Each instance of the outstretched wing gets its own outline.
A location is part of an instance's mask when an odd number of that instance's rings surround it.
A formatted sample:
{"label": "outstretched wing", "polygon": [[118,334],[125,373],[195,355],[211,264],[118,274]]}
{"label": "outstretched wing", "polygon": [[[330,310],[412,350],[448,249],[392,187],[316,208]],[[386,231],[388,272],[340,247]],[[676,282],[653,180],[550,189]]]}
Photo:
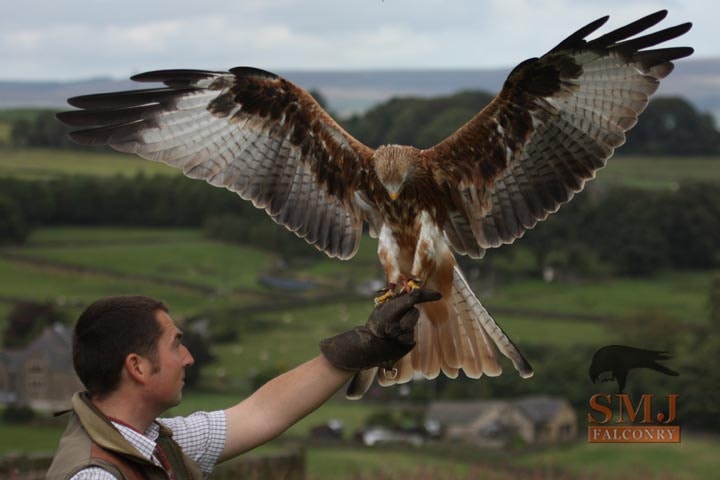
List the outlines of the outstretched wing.
{"label": "outstretched wing", "polygon": [[331,257],[350,258],[357,252],[365,215],[354,193],[362,187],[373,151],[345,132],[305,90],[274,74],[253,68],[239,67],[226,72],[191,70],[172,70],[149,72],[134,76],[133,80],[144,82],[162,82],[166,87],[82,96],[69,99],[69,104],[82,109],[58,114],[58,118],[69,125],[84,128],[70,134],[77,143],[89,145],[108,145],[117,150],[132,153],[179,168],[189,177],[203,179],[213,185],[227,188],[266,211],[272,218]]}
{"label": "outstretched wing", "polygon": [[662,79],[673,70],[672,60],[690,55],[694,51],[689,47],[646,49],[684,34],[692,25],[687,23],[636,38],[631,38],[662,20],[668,12],[660,11],[590,41],[584,39],[608,20],[606,16],[580,29],[543,56],[524,61],[511,72],[502,90],[488,106],[451,136],[423,154],[438,172],[437,177],[448,186],[448,219],[444,227],[448,239],[458,252],[479,258],[489,248],[512,242],[572,198],[625,140],[625,132],[632,128]]}

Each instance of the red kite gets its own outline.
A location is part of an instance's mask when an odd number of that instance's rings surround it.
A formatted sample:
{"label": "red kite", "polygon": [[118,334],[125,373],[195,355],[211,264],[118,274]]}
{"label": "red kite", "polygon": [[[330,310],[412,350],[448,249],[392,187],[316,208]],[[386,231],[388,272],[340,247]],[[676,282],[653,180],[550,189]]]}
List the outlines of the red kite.
{"label": "red kite", "polygon": [[[609,19],[604,16],[577,31],[541,57],[523,61],[510,74],[501,91],[490,104],[443,142],[424,150],[410,146],[384,145],[375,150],[359,142],[335,122],[305,90],[272,73],[243,66],[226,72],[193,70],[154,71],[133,76],[136,82],[163,82],[165,87],[74,97],[67,101],[80,109],[58,115],[65,124],[84,128],[70,134],[75,141],[88,145],[104,145],[180,168],[188,176],[231,190],[266,211],[271,218],[331,257],[350,259],[358,249],[364,221],[379,240],[378,252],[390,289],[413,288],[419,284],[442,292],[443,300],[422,305],[416,333],[417,346],[391,370],[378,374],[380,384],[405,383],[417,372],[430,379],[442,372],[454,379],[461,368],[469,378],[501,374],[496,348],[510,359],[522,378],[534,372],[522,354],[481,305],[456,264],[453,252],[479,258],[488,249],[512,242],[571,199],[625,141],[625,132],[633,127],[662,79],[673,70],[673,60],[691,55],[691,47],[650,48],[688,32],[690,23],[635,37],[662,20],[668,12],[660,11],[592,40],[585,39]],[[376,372],[368,371],[355,378],[348,395],[358,397],[368,388]]]}

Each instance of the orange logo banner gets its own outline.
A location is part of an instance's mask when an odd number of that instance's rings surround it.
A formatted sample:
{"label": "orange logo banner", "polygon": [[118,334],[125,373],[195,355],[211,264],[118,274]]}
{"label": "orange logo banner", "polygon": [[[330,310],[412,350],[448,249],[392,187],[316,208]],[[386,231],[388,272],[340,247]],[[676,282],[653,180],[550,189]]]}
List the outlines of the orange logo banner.
{"label": "orange logo banner", "polygon": [[[590,412],[588,412],[588,443],[680,443],[680,427],[672,424],[676,421],[678,395],[674,394],[658,398],[654,395],[648,394],[642,395],[635,406],[628,394],[597,394],[592,396],[589,402]],[[658,403],[665,407],[658,412],[655,407]]]}
{"label": "orange logo banner", "polygon": [[680,443],[680,426],[588,426],[588,443]]}

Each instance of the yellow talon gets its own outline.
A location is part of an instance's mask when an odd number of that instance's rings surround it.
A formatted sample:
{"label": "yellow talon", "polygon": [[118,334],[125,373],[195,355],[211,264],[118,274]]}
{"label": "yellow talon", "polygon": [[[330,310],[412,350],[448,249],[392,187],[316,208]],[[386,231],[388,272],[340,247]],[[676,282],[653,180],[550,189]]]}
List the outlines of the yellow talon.
{"label": "yellow talon", "polygon": [[376,306],[382,304],[386,301],[393,297],[393,290],[388,288],[383,291],[385,293],[383,293],[379,296],[374,298],[374,302]]}
{"label": "yellow talon", "polygon": [[414,290],[422,288],[421,287],[421,281],[418,279],[408,279],[404,286],[405,293],[409,293]]}
{"label": "yellow talon", "polygon": [[393,367],[392,369],[387,369],[383,368],[383,374],[386,380],[395,380],[398,375],[398,369]]}

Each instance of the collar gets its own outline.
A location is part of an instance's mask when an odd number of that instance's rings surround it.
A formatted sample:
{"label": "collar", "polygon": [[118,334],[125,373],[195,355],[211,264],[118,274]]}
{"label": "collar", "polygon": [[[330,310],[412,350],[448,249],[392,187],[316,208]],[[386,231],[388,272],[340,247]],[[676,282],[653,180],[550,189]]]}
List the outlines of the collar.
{"label": "collar", "polygon": [[160,432],[160,426],[156,423],[152,423],[145,432],[141,432],[124,422],[116,418],[108,417],[111,423],[129,443],[133,445],[142,456],[149,460],[154,462],[154,453],[157,446],[157,442]]}
{"label": "collar", "polygon": [[[112,421],[92,403],[87,392],[80,392],[73,395],[72,400],[72,406],[83,426],[93,440],[100,446],[108,450],[155,463],[152,459],[157,440],[161,435],[172,437],[172,432],[166,427],[155,422],[146,431],[144,435],[128,426]],[[147,455],[147,449],[151,443],[152,447]],[[137,443],[130,441],[130,438],[137,439]],[[92,421],[93,417],[101,421]]]}

